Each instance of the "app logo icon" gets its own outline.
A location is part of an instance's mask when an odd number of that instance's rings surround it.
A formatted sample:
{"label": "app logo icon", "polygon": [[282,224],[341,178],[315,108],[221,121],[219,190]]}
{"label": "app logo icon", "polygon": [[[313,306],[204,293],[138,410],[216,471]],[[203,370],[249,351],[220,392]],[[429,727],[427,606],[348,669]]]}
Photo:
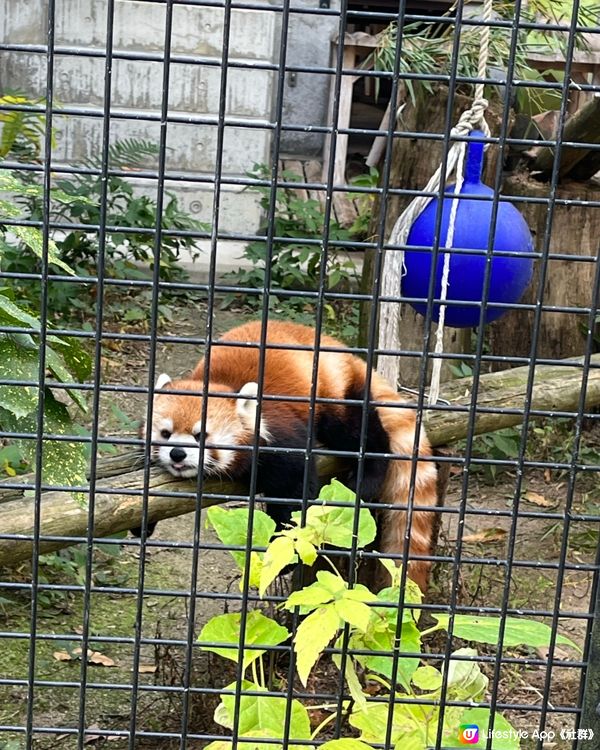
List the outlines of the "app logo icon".
{"label": "app logo icon", "polygon": [[478,725],[472,724],[463,724],[465,725],[460,725],[459,730],[458,738],[461,744],[468,745],[473,745],[478,743],[479,739],[479,729]]}

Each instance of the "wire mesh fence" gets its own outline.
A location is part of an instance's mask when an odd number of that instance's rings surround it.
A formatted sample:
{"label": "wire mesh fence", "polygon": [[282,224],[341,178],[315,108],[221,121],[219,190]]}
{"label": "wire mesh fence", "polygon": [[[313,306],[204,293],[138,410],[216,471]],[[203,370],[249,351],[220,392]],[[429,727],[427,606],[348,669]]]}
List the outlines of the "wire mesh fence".
{"label": "wire mesh fence", "polygon": [[[598,439],[599,151],[599,8],[593,2],[385,2],[253,3],[214,0],[49,0],[26,4],[9,1],[0,8],[0,380],[0,638],[0,748],[200,748],[330,745],[325,750],[366,750],[370,747],[595,748],[600,735]],[[416,196],[430,197],[428,230],[397,238],[395,221]],[[465,132],[454,128],[475,97],[478,109]],[[438,376],[441,396],[428,397]]]}

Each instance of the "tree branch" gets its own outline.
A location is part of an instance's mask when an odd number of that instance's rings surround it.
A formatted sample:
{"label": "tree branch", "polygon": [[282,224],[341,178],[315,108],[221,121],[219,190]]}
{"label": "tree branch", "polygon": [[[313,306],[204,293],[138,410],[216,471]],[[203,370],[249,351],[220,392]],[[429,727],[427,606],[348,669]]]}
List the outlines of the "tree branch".
{"label": "tree branch", "polygon": [[[142,514],[144,469],[140,467],[140,454],[132,451],[127,454],[101,459],[98,463],[94,513],[94,536],[99,538],[139,526]],[[521,367],[481,376],[479,384],[475,430],[477,434],[520,424],[523,417],[529,368]],[[40,552],[48,552],[83,541],[87,535],[88,509],[78,504],[72,493],[63,491],[42,492],[40,508]],[[35,511],[33,499],[17,489],[3,489],[0,482],[0,565],[13,565],[31,558]],[[583,371],[581,358],[564,365],[537,365],[531,404],[531,411],[576,411],[579,401]],[[442,396],[451,403],[452,410],[428,409],[425,415],[425,426],[432,445],[439,446],[464,438],[467,432],[472,383],[471,377],[444,384]],[[156,468],[151,468],[148,492],[148,520],[153,522],[193,511],[197,506],[194,481],[177,479]],[[245,495],[247,488],[226,481],[204,480],[201,507],[229,501],[233,495]],[[594,355],[591,360],[586,397],[586,408],[600,405],[600,355]],[[332,477],[341,466],[330,458],[319,461],[319,470],[323,477]],[[32,474],[3,482],[32,484],[35,480]]]}

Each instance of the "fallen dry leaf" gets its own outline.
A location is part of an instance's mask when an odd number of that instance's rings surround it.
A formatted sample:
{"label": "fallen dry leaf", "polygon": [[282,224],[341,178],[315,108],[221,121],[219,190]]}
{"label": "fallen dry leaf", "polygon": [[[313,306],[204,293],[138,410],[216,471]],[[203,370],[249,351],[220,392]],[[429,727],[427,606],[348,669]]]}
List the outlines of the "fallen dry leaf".
{"label": "fallen dry leaf", "polygon": [[92,664],[99,665],[107,667],[115,667],[116,665],[113,659],[99,652],[91,652],[88,656],[88,662]]}
{"label": "fallen dry leaf", "polygon": [[64,651],[57,651],[53,653],[53,658],[58,661],[70,661],[74,659],[71,655]]}
{"label": "fallen dry leaf", "polygon": [[496,527],[490,527],[492,528],[484,529],[476,533],[463,536],[462,541],[467,544],[472,543],[485,543],[499,541],[503,540],[507,536],[507,531],[504,529]]}
{"label": "fallen dry leaf", "polygon": [[140,664],[138,668],[138,672],[141,673],[154,673],[158,670],[156,665],[148,664]]}
{"label": "fallen dry leaf", "polygon": [[523,494],[523,499],[530,503],[543,507],[552,507],[557,504],[553,501],[548,499],[543,495],[539,493],[532,491],[528,491]]}
{"label": "fallen dry leaf", "polygon": [[83,744],[92,744],[103,738],[101,734],[88,734],[91,732],[99,731],[100,727],[98,725],[94,724],[86,728],[86,736]]}
{"label": "fallen dry leaf", "polygon": [[[107,667],[112,667],[116,666],[114,660],[99,652],[88,650],[88,663],[96,665],[101,665]],[[82,652],[82,648],[75,648],[71,654],[65,651],[58,651],[53,653],[53,657],[58,661],[69,661],[81,659]]]}

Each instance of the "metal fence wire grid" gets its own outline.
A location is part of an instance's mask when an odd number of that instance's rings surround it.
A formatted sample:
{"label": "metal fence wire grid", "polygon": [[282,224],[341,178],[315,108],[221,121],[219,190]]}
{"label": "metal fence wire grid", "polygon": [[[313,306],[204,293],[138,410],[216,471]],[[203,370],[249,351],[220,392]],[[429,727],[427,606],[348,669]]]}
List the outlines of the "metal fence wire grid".
{"label": "metal fence wire grid", "polygon": [[284,748],[435,750],[470,745],[488,750],[600,747],[600,545],[599,541],[600,399],[600,5],[591,0],[369,1],[108,0],[5,0],[0,15],[0,749]]}

